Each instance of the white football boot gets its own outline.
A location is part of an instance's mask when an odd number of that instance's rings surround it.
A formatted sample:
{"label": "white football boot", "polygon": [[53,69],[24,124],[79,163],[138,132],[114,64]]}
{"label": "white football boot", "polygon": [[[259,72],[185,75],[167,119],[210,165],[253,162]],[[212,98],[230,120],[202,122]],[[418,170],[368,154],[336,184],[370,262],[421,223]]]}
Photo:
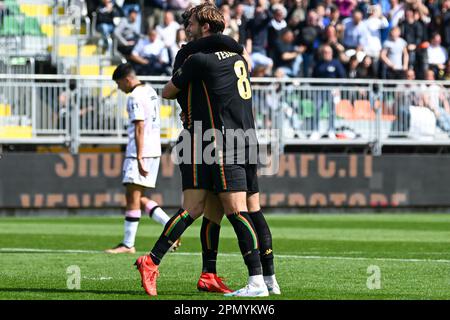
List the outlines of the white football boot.
{"label": "white football boot", "polygon": [[268,289],[269,293],[270,294],[277,295],[281,295],[281,291],[276,279],[275,275],[271,275],[273,276],[264,276],[264,281]]}

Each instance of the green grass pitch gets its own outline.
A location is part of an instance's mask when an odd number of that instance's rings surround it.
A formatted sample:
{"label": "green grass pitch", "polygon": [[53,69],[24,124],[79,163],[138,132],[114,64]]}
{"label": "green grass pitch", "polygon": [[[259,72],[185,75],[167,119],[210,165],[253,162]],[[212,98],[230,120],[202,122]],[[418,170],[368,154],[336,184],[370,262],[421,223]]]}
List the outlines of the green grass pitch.
{"label": "green grass pitch", "polygon": [[[266,215],[273,234],[277,277],[283,294],[269,299],[450,299],[450,215],[440,214],[351,214],[277,215]],[[122,241],[122,217],[63,217],[11,218],[0,218],[0,299],[150,299],[140,286],[140,277],[133,264],[137,257],[150,249],[163,227],[145,217],[141,220],[136,243],[139,255],[107,255],[100,251]],[[157,299],[225,299],[222,295],[197,292],[196,283],[201,270],[199,231],[201,223],[200,219],[182,236],[182,246],[178,252],[167,254],[161,265]],[[247,277],[245,268],[232,227],[225,218],[222,227],[217,270],[233,290],[245,285]],[[70,290],[67,286],[67,267],[77,265],[81,273],[80,290]],[[373,275],[371,267],[380,270],[380,289],[369,289]]]}

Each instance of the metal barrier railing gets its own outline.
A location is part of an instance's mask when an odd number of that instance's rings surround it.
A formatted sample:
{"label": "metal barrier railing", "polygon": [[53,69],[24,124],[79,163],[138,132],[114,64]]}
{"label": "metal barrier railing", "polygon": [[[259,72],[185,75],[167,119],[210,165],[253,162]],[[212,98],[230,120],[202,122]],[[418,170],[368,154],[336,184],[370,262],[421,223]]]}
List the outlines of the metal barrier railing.
{"label": "metal barrier railing", "polygon": [[[431,144],[450,145],[450,81],[440,82],[361,80],[292,79],[252,78],[254,112],[257,130],[279,129],[280,146],[296,144],[364,144],[372,147],[375,154],[380,153],[382,144]],[[54,75],[22,75],[0,74],[0,143],[51,143],[68,144],[75,153],[81,144],[121,144],[126,142],[126,96],[118,90],[114,82],[108,77],[97,77]],[[179,108],[174,100],[161,99],[161,119],[163,144],[175,141],[180,130]],[[141,77],[143,81],[150,83],[159,95],[168,77]]]}

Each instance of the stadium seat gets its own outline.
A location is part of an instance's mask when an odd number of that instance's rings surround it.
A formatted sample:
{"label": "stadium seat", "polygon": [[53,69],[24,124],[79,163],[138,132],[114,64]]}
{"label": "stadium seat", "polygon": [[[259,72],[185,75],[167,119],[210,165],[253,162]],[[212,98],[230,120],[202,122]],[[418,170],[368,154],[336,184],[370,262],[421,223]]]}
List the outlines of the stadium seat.
{"label": "stadium seat", "polygon": [[301,113],[301,118],[310,118],[314,117],[314,105],[312,100],[308,99],[303,99],[300,101]]}
{"label": "stadium seat", "polygon": [[80,68],[80,73],[78,74],[82,75],[91,76],[100,75],[100,66],[96,65],[81,65]]}
{"label": "stadium seat", "polygon": [[[72,35],[73,30],[73,26],[68,24],[66,25],[60,25],[58,29],[58,34],[63,37]],[[41,27],[42,32],[49,37],[52,37],[55,31],[55,30],[52,24],[42,24]]]}
{"label": "stadium seat", "polygon": [[8,10],[9,14],[17,15],[20,14],[20,10],[19,6],[15,0],[5,0],[4,3],[5,8]]}
{"label": "stadium seat", "polygon": [[8,104],[0,104],[0,116],[11,116],[12,112],[11,111],[11,106]]}
{"label": "stadium seat", "polygon": [[[114,86],[108,85],[102,87],[102,96],[105,97],[112,96],[116,96],[117,94],[117,90],[115,90]],[[105,76],[111,77],[113,73],[117,66],[113,65],[111,66],[106,66],[101,69],[101,73],[104,77]]]}
{"label": "stadium seat", "polygon": [[167,119],[171,117],[173,113],[173,107],[169,105],[161,105],[160,110],[160,118],[163,119]]}
{"label": "stadium seat", "polygon": [[350,101],[348,100],[341,100],[337,103],[336,108],[336,116],[339,118],[341,118],[349,120],[353,120],[354,118],[354,109]]}
{"label": "stadium seat", "polygon": [[112,76],[114,71],[117,67],[116,65],[112,65],[110,66],[106,66],[102,68],[102,75],[108,76]]}
{"label": "stadium seat", "polygon": [[23,31],[22,25],[15,16],[5,16],[3,22],[2,26],[0,30],[0,35],[5,36],[7,36],[22,35]]}
{"label": "stadium seat", "polygon": [[43,34],[41,30],[41,28],[37,19],[33,17],[25,17],[23,23],[23,30],[25,35],[40,36],[44,35]]}
{"label": "stadium seat", "polygon": [[20,4],[20,11],[26,15],[26,16],[35,17],[46,17],[51,16],[52,12],[52,7],[46,4],[37,4],[23,3],[25,4]]}
{"label": "stadium seat", "polygon": [[[58,51],[58,55],[62,57],[76,57],[77,55],[77,45],[75,44],[60,44],[59,47]],[[81,47],[81,56],[91,56],[95,54],[97,50],[97,46],[95,45],[85,45]]]}
{"label": "stadium seat", "polygon": [[324,102],[320,111],[320,118],[323,119],[328,119],[330,116],[330,112],[329,103],[325,102]]}
{"label": "stadium seat", "polygon": [[369,101],[367,100],[356,100],[354,103],[354,115],[355,119],[368,120],[372,120],[376,118],[376,114],[375,113],[372,109]]}
{"label": "stadium seat", "polygon": [[30,126],[16,126],[10,125],[12,126],[0,126],[0,138],[22,138],[20,139],[32,138],[32,127]]}

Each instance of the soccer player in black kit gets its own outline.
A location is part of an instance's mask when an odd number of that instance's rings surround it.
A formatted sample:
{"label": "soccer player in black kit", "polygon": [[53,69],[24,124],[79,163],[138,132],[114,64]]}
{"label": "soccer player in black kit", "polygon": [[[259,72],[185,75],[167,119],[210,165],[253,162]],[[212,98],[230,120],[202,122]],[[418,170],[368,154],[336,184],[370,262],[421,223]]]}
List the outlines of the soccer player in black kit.
{"label": "soccer player in black kit", "polygon": [[[269,292],[263,277],[263,272],[259,254],[259,243],[254,224],[248,213],[247,204],[247,191],[253,189],[257,190],[256,161],[251,163],[251,157],[257,144],[251,101],[251,89],[247,67],[244,59],[238,54],[225,51],[211,53],[197,53],[188,58],[183,66],[166,86],[162,97],[174,99],[181,90],[187,90],[190,104],[187,110],[188,122],[199,108],[206,106],[199,115],[204,130],[212,130],[212,141],[217,161],[213,164],[201,165],[198,172],[191,174],[194,184],[199,184],[199,189],[185,189],[183,184],[185,198],[182,210],[168,222],[162,235],[148,256],[141,256],[136,263],[141,274],[142,283],[147,293],[156,296],[156,278],[158,274],[158,265],[169,245],[175,241],[194,220],[203,213],[208,189],[217,192],[222,203],[225,213],[233,226],[239,240],[239,245],[249,272],[249,283],[244,288],[228,294],[229,296],[258,297],[267,296]],[[223,17],[215,7],[209,4],[197,6],[190,19],[189,28],[191,33],[204,36],[223,31]],[[190,89],[194,82],[201,88],[196,90],[196,96]],[[237,130],[230,137],[227,132],[231,129]],[[236,138],[239,143],[235,146]],[[205,180],[200,181],[199,177]]]}

